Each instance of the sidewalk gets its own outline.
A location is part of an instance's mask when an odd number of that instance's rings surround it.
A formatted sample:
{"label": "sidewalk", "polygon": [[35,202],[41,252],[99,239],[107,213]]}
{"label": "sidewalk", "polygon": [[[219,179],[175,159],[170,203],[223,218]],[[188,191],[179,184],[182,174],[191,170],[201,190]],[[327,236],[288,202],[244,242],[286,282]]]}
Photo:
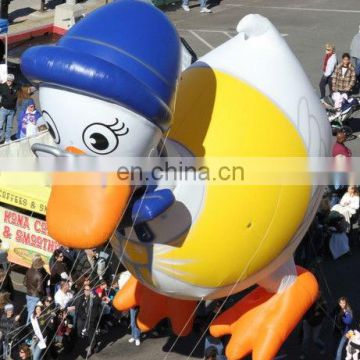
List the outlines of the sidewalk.
{"label": "sidewalk", "polygon": [[[9,44],[27,39],[32,37],[41,35],[47,32],[51,32],[54,20],[55,7],[64,2],[61,0],[48,0],[47,6],[48,10],[40,13],[40,0],[14,0],[10,3],[9,10],[9,19],[11,22],[9,29]],[[84,15],[99,7],[105,4],[106,0],[89,0],[79,3],[84,9]]]}

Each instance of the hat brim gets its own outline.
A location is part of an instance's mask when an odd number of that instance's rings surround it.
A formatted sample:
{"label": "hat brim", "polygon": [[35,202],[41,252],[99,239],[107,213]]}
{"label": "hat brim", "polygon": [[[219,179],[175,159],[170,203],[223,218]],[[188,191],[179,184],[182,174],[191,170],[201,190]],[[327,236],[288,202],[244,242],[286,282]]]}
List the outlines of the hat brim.
{"label": "hat brim", "polygon": [[43,83],[56,86],[78,92],[97,97],[106,101],[114,102],[131,110],[143,116],[157,125],[161,128],[167,128],[171,114],[167,105],[147,86],[127,72],[111,63],[100,58],[87,54],[77,52],[65,47],[51,45],[53,46],[36,46],[29,49],[22,55],[21,64],[21,69],[25,76],[32,82]]}

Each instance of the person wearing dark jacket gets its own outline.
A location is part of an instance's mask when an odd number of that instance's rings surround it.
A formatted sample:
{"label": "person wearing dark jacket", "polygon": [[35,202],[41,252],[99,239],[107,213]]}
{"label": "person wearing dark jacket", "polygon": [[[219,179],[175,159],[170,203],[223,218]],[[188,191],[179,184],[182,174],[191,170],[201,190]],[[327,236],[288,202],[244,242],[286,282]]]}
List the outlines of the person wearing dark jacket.
{"label": "person wearing dark jacket", "polygon": [[31,268],[27,270],[24,280],[24,284],[27,290],[26,298],[28,315],[27,319],[27,323],[29,323],[32,314],[36,305],[39,301],[45,294],[47,275],[46,271],[43,266],[45,264],[40,255],[34,255]]}
{"label": "person wearing dark jacket", "polygon": [[64,261],[64,255],[62,251],[58,249],[54,250],[54,255],[55,261],[51,268],[51,274],[50,281],[54,294],[55,294],[59,287],[61,280],[64,280],[61,275],[65,273],[68,277],[68,270],[66,265]]}
{"label": "person wearing dark jacket", "polygon": [[76,316],[76,322],[77,334],[79,338],[83,338],[87,339],[87,343],[88,347],[86,357],[90,356],[94,351],[97,345],[96,332],[97,325],[101,314],[101,301],[99,297],[91,293],[91,289],[89,285],[85,285],[83,294],[79,295],[75,302],[74,301]]}
{"label": "person wearing dark jacket", "polygon": [[310,342],[312,339],[314,343],[320,350],[320,354],[325,354],[325,346],[324,342],[320,339],[320,335],[324,318],[325,318],[327,310],[327,305],[324,299],[321,298],[320,294],[317,300],[305,315],[302,324],[303,335],[302,346],[302,353],[299,359],[305,359],[307,356],[307,352],[310,347]]}
{"label": "person wearing dark jacket", "polygon": [[334,340],[334,345],[336,345],[336,360],[342,360],[342,354],[345,343],[347,339],[346,335],[349,330],[353,320],[353,313],[350,305],[348,301],[345,297],[341,297],[338,302],[338,304],[332,312],[332,316],[334,317],[334,334],[333,332]]}
{"label": "person wearing dark jacket", "polygon": [[1,107],[0,110],[0,141],[2,141],[4,137],[3,134],[3,126],[5,122],[5,143],[9,143],[11,135],[12,129],[13,120],[15,113],[17,102],[17,90],[13,83],[15,78],[13,74],[8,74],[7,80],[4,84],[0,84]]}
{"label": "person wearing dark jacket", "polygon": [[14,316],[14,306],[11,304],[6,304],[4,308],[4,312],[0,319],[0,353],[4,359],[7,358],[9,349],[9,343],[12,337],[14,337],[15,333],[14,331],[18,325],[20,315]]}
{"label": "person wearing dark jacket", "polygon": [[8,292],[10,295],[10,300],[13,300],[14,294],[14,289],[12,281],[10,274],[11,274],[10,270],[5,271],[1,269],[0,270],[0,292]]}

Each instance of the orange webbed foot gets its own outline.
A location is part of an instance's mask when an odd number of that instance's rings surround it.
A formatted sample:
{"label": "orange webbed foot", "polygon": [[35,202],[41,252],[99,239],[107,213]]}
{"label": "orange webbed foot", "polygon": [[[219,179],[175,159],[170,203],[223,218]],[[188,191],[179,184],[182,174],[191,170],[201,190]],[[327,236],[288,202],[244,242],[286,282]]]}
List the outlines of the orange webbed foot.
{"label": "orange webbed foot", "polygon": [[159,294],[144,286],[133,277],[131,277],[122,289],[116,295],[113,301],[114,307],[120,311],[124,311],[134,307],[139,307],[139,311],[137,319],[137,325],[142,332],[146,332],[152,329],[163,319],[168,318],[171,322],[172,328],[175,334],[179,336],[186,336],[191,332],[194,318],[194,312],[197,302],[195,301],[183,300],[172,298]]}
{"label": "orange webbed foot", "polygon": [[318,294],[318,285],[314,276],[309,272],[298,267],[298,276],[294,283],[285,290],[279,293],[273,294],[260,287],[257,288],[238,302],[231,308],[215,319],[210,328],[211,334],[216,337],[220,337],[226,335],[232,335],[226,349],[226,355],[229,360],[236,360],[242,358],[251,352],[253,360],[269,360],[274,358],[285,340],[315,300]]}

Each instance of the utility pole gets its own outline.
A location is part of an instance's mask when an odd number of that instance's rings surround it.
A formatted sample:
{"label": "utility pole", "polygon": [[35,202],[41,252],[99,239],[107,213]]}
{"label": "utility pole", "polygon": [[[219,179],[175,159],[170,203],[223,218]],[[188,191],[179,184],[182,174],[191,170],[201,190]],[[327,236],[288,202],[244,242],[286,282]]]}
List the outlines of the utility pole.
{"label": "utility pole", "polygon": [[8,19],[8,9],[9,5],[12,0],[0,0],[0,18],[7,19]]}
{"label": "utility pole", "polygon": [[46,0],[41,0],[40,9],[41,12],[45,11],[46,4]]}

